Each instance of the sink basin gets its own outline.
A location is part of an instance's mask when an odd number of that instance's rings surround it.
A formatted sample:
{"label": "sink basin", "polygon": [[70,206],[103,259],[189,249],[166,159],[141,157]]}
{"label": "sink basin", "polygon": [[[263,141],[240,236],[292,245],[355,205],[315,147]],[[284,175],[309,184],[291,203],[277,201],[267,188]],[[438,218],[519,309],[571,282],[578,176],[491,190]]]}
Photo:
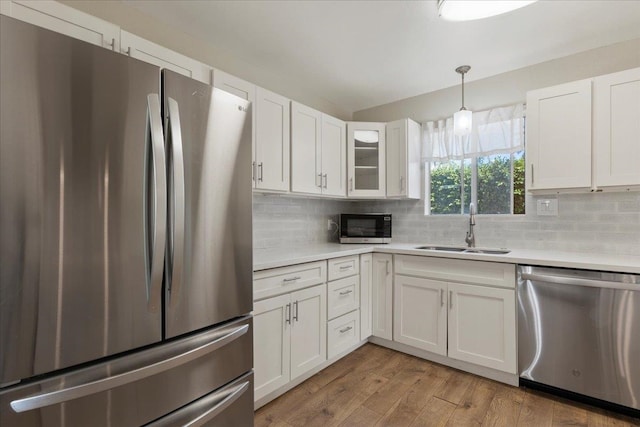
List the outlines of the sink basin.
{"label": "sink basin", "polygon": [[420,246],[415,249],[428,250],[442,251],[459,252],[464,252],[466,248],[462,247],[457,247],[437,246]]}
{"label": "sink basin", "polygon": [[478,248],[455,247],[449,246],[425,245],[416,247],[416,249],[425,250],[442,251],[453,252],[466,253],[489,254],[498,255],[502,254],[506,254],[510,252],[510,250],[504,249]]}
{"label": "sink basin", "polygon": [[492,254],[506,254],[510,252],[509,250],[503,249],[489,249],[473,248],[469,248],[464,251],[464,252],[469,253]]}

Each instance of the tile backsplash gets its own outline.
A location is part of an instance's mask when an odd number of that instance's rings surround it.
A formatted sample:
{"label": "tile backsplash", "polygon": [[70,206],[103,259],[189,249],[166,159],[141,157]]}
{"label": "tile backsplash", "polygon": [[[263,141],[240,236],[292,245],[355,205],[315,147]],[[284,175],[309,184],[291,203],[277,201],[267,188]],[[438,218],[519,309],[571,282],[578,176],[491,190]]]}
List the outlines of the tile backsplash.
{"label": "tile backsplash", "polygon": [[[564,194],[558,196],[558,216],[538,216],[535,210],[537,197],[527,196],[527,214],[521,216],[479,215],[476,219],[476,246],[481,247],[498,247],[540,249],[613,254],[640,255],[640,192]],[[337,234],[327,231],[327,219],[337,220],[337,214],[343,212],[390,212],[393,216],[393,242],[430,243],[464,245],[464,239],[468,224],[468,216],[424,216],[424,200],[348,201],[298,198],[286,196],[254,195],[254,247],[259,249],[301,246],[307,244],[337,241]]]}

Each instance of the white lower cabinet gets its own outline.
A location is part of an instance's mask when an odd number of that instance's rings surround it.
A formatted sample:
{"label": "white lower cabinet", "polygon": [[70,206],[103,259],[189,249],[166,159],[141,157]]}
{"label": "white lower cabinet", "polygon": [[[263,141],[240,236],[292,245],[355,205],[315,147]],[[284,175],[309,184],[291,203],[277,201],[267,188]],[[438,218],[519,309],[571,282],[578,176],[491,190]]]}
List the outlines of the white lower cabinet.
{"label": "white lower cabinet", "polygon": [[[516,374],[516,348],[515,266],[506,264],[407,256],[396,256],[394,284],[394,328],[393,337],[394,341],[437,354],[512,374]],[[454,282],[458,277],[470,282],[466,284]],[[449,276],[452,281],[446,280],[445,269],[450,271]],[[438,280],[432,279],[429,275],[437,276]],[[475,279],[479,284],[472,284]]]}
{"label": "white lower cabinet", "polygon": [[395,303],[394,312],[394,340],[401,343],[442,355],[447,355],[447,312],[446,301],[447,283],[428,279],[395,275],[394,292]]}
{"label": "white lower cabinet", "polygon": [[481,286],[453,283],[448,284],[449,295],[448,356],[452,358],[511,373],[516,373],[516,346],[515,291],[510,289],[500,289]]}
{"label": "white lower cabinet", "polygon": [[372,293],[373,319],[373,331],[372,335],[384,339],[391,340],[393,336],[393,262],[392,254],[380,254],[374,253],[372,260]]}
{"label": "white lower cabinet", "polygon": [[372,303],[372,254],[364,254],[360,256],[360,340],[367,340],[372,334],[372,330],[373,318],[372,314],[373,310]]}
{"label": "white lower cabinet", "polygon": [[349,313],[332,320],[327,323],[327,341],[328,359],[336,356],[355,345],[360,341],[360,315],[358,309]]}
{"label": "white lower cabinet", "polygon": [[283,386],[326,360],[326,345],[327,341],[326,330],[326,286],[324,284],[259,301],[254,303],[254,353],[255,401]]}
{"label": "white lower cabinet", "polygon": [[254,343],[254,368],[255,396],[256,400],[288,383],[290,379],[290,349],[291,345],[290,332],[291,328],[290,321],[290,295],[286,294],[254,303],[254,333],[253,337]]}

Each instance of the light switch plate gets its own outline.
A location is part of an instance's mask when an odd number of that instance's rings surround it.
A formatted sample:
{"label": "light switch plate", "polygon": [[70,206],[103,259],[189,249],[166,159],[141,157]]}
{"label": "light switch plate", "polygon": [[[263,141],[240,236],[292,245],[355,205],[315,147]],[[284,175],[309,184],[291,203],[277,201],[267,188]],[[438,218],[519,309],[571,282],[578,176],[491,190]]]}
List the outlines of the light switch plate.
{"label": "light switch plate", "polygon": [[542,216],[558,216],[558,199],[537,199],[537,215]]}

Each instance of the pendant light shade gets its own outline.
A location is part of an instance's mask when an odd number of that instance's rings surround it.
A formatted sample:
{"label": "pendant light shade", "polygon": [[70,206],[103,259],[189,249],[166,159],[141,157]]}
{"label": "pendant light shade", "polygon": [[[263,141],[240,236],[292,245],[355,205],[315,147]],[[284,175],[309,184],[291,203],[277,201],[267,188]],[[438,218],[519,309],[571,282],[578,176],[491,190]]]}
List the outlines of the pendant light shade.
{"label": "pendant light shade", "polygon": [[454,134],[458,136],[463,136],[467,135],[471,132],[472,120],[472,112],[466,109],[462,109],[454,114]]}
{"label": "pendant light shade", "polygon": [[466,109],[464,105],[464,75],[470,70],[470,66],[466,65],[458,67],[455,71],[461,75],[462,79],[462,105],[460,110],[454,114],[454,134],[457,136],[463,136],[467,135],[471,132],[472,124],[472,112]]}

